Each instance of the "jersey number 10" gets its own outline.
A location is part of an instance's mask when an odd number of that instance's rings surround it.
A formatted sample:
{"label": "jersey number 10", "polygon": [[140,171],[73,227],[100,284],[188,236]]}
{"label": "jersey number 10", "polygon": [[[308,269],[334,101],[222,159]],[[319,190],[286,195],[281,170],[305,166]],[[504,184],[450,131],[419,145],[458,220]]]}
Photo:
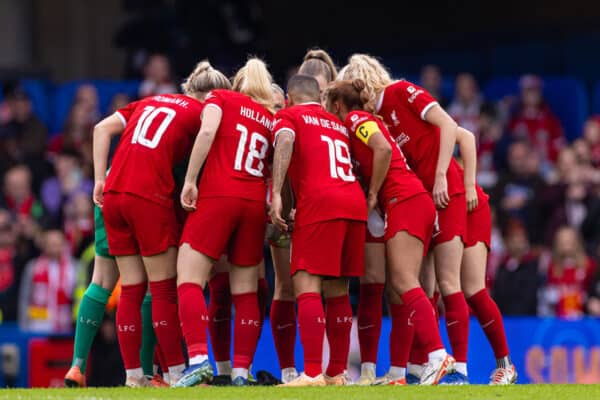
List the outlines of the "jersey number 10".
{"label": "jersey number 10", "polygon": [[[146,106],[135,127],[131,143],[136,145],[136,143],[154,150],[158,145],[167,128],[176,115],[176,111],[166,107],[160,107]],[[150,140],[147,136],[149,128],[154,120],[159,114],[164,114],[164,118],[154,133],[153,137]]]}

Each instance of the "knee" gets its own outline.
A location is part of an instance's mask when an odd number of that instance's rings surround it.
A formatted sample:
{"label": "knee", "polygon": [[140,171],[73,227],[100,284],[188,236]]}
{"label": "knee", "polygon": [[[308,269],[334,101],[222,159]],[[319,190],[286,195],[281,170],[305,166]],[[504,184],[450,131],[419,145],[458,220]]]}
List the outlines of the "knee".
{"label": "knee", "polygon": [[275,284],[274,293],[273,297],[275,300],[292,301],[295,299],[293,287],[291,279],[276,279]]}
{"label": "knee", "polygon": [[420,285],[417,277],[412,277],[408,278],[404,277],[400,278],[401,277],[391,277],[390,282],[393,290],[399,295],[401,295],[412,289],[419,287]]}
{"label": "knee", "polygon": [[467,300],[474,295],[485,289],[485,286],[481,284],[475,284],[467,282],[463,282],[462,285],[462,290]]}
{"label": "knee", "polygon": [[345,280],[341,280],[327,281],[323,282],[323,293],[326,299],[327,298],[343,296],[347,295],[349,292],[348,281],[344,279]]}
{"label": "knee", "polygon": [[360,284],[374,284],[378,283],[381,284],[385,283],[385,270],[379,270],[375,268],[367,268],[364,275],[360,279]]}
{"label": "knee", "polygon": [[452,294],[461,291],[460,278],[451,275],[443,276],[438,275],[437,281],[440,291],[444,296]]}

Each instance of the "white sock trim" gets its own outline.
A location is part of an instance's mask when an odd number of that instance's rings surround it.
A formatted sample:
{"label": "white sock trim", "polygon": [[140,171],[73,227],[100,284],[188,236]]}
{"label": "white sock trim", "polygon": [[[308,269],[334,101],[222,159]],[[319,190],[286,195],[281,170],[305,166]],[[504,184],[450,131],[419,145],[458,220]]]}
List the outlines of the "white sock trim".
{"label": "white sock trim", "polygon": [[460,373],[466,376],[468,376],[467,369],[467,363],[463,362],[456,362],[455,365],[455,370]]}
{"label": "white sock trim", "polygon": [[238,377],[241,377],[245,379],[248,379],[248,375],[249,373],[248,369],[242,368],[233,368],[231,371],[231,376],[232,380]]}
{"label": "white sock trim", "polygon": [[217,361],[216,363],[217,375],[231,375],[232,371],[230,359],[225,361]]}
{"label": "white sock trim", "polygon": [[129,377],[137,378],[141,378],[144,376],[143,371],[144,370],[140,367],[138,368],[130,369],[126,369],[126,376]]}
{"label": "white sock trim", "polygon": [[208,359],[208,355],[198,355],[190,358],[189,362],[190,366],[192,365],[196,365],[200,364],[206,360]]}

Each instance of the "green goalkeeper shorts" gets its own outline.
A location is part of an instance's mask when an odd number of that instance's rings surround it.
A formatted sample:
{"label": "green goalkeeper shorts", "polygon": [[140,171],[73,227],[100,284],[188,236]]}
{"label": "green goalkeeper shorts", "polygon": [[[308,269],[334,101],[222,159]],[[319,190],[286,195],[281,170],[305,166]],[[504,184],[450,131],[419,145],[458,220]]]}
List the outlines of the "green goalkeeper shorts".
{"label": "green goalkeeper shorts", "polygon": [[95,253],[99,256],[107,258],[113,258],[109,253],[109,249],[103,216],[101,210],[98,206],[95,206],[94,214],[95,234]]}

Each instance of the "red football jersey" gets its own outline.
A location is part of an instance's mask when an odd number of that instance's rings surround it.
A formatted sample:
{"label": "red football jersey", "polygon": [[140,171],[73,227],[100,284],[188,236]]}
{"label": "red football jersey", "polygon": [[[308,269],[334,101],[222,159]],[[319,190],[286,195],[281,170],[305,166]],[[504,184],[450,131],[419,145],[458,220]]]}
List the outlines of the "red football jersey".
{"label": "red football jersey", "polygon": [[368,186],[372,175],[373,163],[373,152],[368,145],[368,140],[375,132],[380,131],[392,146],[392,156],[388,172],[379,193],[379,201],[384,211],[388,204],[403,201],[418,194],[427,192],[418,178],[409,168],[402,152],[396,144],[382,121],[368,112],[360,111],[352,111],[347,115],[345,123],[350,135],[350,141],[352,157],[358,166],[359,171]]}
{"label": "red football jersey", "polygon": [[345,219],[367,221],[367,210],[365,197],[353,172],[348,135],[346,128],[335,116],[329,113],[318,103],[306,103],[281,110],[277,113],[273,139],[282,131],[287,130],[293,132],[295,139],[293,152],[288,174],[297,203],[295,222],[296,227],[328,220]]}
{"label": "red football jersey", "polygon": [[146,98],[132,103],[117,111],[117,115],[121,118],[125,128],[116,151],[106,180],[105,191],[130,193],[167,206],[172,206],[175,187],[173,172],[174,166],[184,161],[191,150],[195,138],[200,128],[200,118],[203,106],[198,100],[184,95],[174,94],[166,94]]}
{"label": "red football jersey", "polygon": [[222,118],[213,143],[205,163],[199,185],[199,197],[234,197],[265,202],[266,194],[267,159],[271,154],[271,131],[274,122],[273,116],[266,108],[252,100],[249,96],[229,90],[213,90],[206,98],[205,107],[219,107],[222,111]]}
{"label": "red football jersey", "polygon": [[[405,80],[401,80],[386,87],[378,101],[376,113],[382,116],[384,120],[389,126],[390,132],[405,155],[410,166],[423,183],[426,189],[431,192],[434,184],[440,143],[440,131],[438,127],[429,123],[424,119],[427,111],[438,103],[426,90]],[[460,172],[461,167],[452,158],[447,172],[448,194],[452,195],[464,192],[464,185],[461,179]]]}

